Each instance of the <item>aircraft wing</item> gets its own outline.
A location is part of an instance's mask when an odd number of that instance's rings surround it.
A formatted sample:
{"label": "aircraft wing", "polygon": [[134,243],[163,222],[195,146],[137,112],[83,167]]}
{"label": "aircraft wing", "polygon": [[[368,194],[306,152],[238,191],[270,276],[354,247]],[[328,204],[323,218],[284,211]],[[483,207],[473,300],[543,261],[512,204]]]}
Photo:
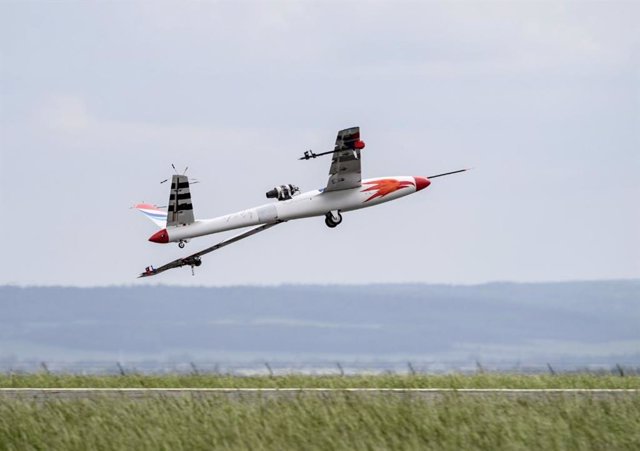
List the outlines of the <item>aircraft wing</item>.
{"label": "aircraft wing", "polygon": [[360,139],[360,131],[359,127],[353,127],[338,132],[329,174],[329,179],[325,191],[335,191],[359,187],[361,186],[361,163],[360,154],[364,144]]}
{"label": "aircraft wing", "polygon": [[226,246],[270,228],[285,221],[278,221],[278,222],[266,224],[259,226],[223,241],[203,250],[186,257],[177,259],[169,263],[154,269],[152,266],[147,267],[138,277],[139,278],[147,277],[156,275],[170,269],[182,267],[187,265],[192,267],[201,265],[201,258],[202,256]]}

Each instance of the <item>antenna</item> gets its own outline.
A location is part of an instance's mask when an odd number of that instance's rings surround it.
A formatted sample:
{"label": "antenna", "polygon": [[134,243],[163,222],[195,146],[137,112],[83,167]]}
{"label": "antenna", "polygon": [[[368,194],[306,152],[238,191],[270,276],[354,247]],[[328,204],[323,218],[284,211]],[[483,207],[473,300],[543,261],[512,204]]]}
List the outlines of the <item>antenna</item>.
{"label": "antenna", "polygon": [[473,169],[471,168],[467,168],[459,170],[444,173],[433,175],[426,177],[429,179],[450,175],[467,171]]}
{"label": "antenna", "polygon": [[[176,174],[176,175],[180,175],[176,168],[174,164],[172,162],[171,166]],[[186,166],[182,174],[182,175],[186,175],[186,173],[189,168],[190,167]],[[166,179],[162,181],[159,183],[162,184],[168,181],[168,179]],[[197,181],[196,182],[197,184]]]}

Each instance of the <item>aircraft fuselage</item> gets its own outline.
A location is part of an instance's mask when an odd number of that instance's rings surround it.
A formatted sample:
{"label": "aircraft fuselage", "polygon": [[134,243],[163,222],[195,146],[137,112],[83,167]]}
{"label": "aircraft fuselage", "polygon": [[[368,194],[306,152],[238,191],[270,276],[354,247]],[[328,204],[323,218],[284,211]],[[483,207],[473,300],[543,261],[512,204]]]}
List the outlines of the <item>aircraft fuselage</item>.
{"label": "aircraft fuselage", "polygon": [[363,179],[360,187],[334,191],[314,190],[301,193],[288,200],[278,201],[262,205],[211,219],[201,219],[187,225],[171,226],[156,233],[150,237],[149,241],[160,243],[178,242],[201,236],[247,227],[318,216],[324,216],[332,212],[347,212],[373,206],[403,197],[421,190],[430,185],[429,179],[425,177],[400,176]]}

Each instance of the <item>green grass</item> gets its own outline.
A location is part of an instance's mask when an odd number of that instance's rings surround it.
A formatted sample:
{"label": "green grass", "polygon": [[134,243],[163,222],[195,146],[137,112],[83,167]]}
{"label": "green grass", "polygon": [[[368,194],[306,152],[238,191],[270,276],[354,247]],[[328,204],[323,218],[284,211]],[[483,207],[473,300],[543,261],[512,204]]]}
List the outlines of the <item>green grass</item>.
{"label": "green grass", "polygon": [[[37,449],[57,450],[92,449],[180,450],[185,449],[304,449],[308,450],[359,449],[477,449],[481,450],[570,449],[640,449],[640,394],[614,397],[562,395],[513,398],[496,395],[478,397],[450,394],[427,400],[406,396],[335,392],[330,394],[303,394],[279,398],[258,395],[237,397],[184,395],[176,398],[158,396],[133,399],[97,395],[83,400],[39,400],[0,398],[0,450]],[[533,376],[494,374],[426,376],[383,375],[379,376],[313,376],[239,377],[218,375],[156,376],[131,374],[124,376],[80,376],[43,374],[0,375],[0,387],[132,387],[302,388],[307,387],[347,388],[353,387],[384,388],[640,388],[640,377],[576,374]]]}
{"label": "green grass", "polygon": [[314,387],[333,388],[506,388],[625,388],[640,389],[640,376],[623,377],[608,375],[580,374],[546,375],[515,375],[488,373],[473,375],[370,375],[348,376],[306,376],[302,375],[241,377],[225,375],[170,375],[158,376],[133,374],[122,376],[90,376],[39,374],[10,375],[6,374],[0,375],[0,387],[13,388],[55,388],[78,387],[149,388],[154,387],[189,388],[240,388],[244,387],[259,388],[310,388]]}
{"label": "green grass", "polygon": [[119,449],[156,450],[227,449],[266,450],[300,449],[309,450],[369,450],[380,449],[495,450],[560,449],[607,450],[640,449],[640,397],[636,395],[613,399],[569,396],[515,399],[493,396],[479,398],[452,394],[436,400],[424,401],[403,396],[376,396],[339,392],[328,396],[308,395],[287,399],[252,397],[232,400],[225,397],[201,398],[187,396],[178,398],[112,399],[100,397],[87,400],[49,401],[30,401],[0,398],[0,449],[93,450]]}

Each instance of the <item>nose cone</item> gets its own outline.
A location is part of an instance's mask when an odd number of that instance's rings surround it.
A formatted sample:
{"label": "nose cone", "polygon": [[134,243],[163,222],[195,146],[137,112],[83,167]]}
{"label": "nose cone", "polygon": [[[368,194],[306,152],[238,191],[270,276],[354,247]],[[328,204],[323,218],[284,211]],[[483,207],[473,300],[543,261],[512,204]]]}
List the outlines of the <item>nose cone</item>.
{"label": "nose cone", "polygon": [[430,180],[425,177],[415,176],[412,178],[414,178],[416,186],[416,191],[419,191],[427,187],[431,184]]}
{"label": "nose cone", "polygon": [[157,243],[168,243],[169,241],[168,233],[166,229],[164,229],[159,231],[152,235],[149,239],[149,241]]}

